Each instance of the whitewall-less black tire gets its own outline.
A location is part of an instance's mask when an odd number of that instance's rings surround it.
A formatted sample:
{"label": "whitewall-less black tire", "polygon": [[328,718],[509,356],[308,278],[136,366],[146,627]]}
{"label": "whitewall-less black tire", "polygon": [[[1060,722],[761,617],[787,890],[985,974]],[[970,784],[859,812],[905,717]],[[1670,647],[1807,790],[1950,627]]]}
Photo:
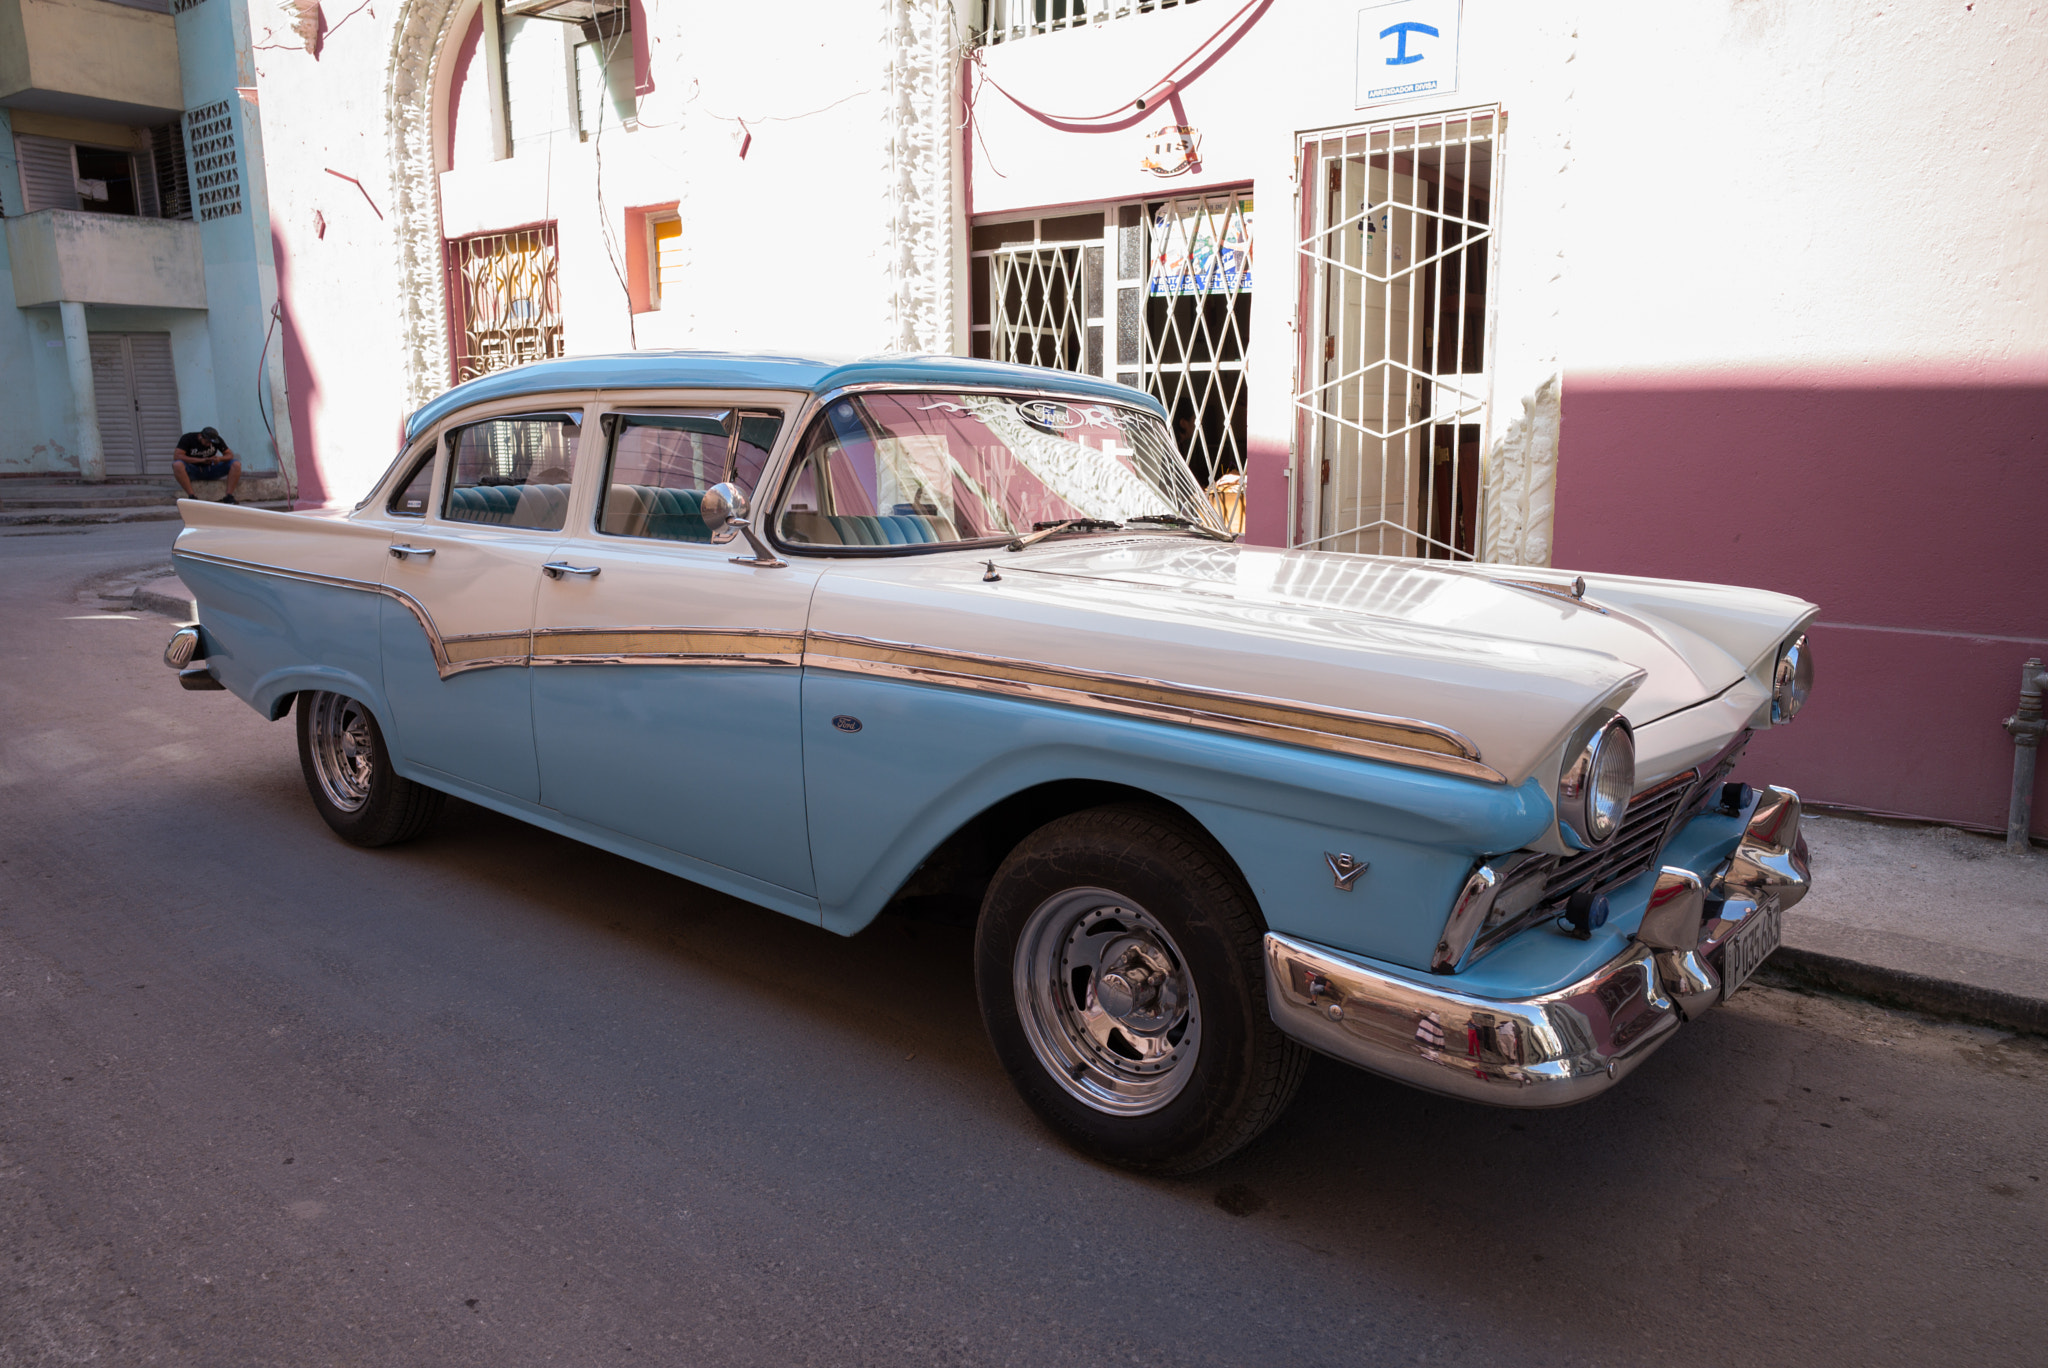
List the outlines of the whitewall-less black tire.
{"label": "whitewall-less black tire", "polygon": [[303,775],[316,807],[332,830],[354,844],[373,848],[409,840],[423,832],[443,810],[445,795],[401,777],[394,770],[380,729],[369,709],[357,700],[337,693],[306,691],[296,696],[297,736]]}
{"label": "whitewall-less black tire", "polygon": [[974,948],[981,1011],[998,1057],[1026,1102],[1069,1143],[1094,1157],[1143,1171],[1178,1175],[1207,1167],[1248,1144],[1280,1114],[1297,1090],[1307,1064],[1307,1051],[1280,1032],[1267,1011],[1262,960],[1264,924],[1239,874],[1206,834],[1178,813],[1135,805],[1111,805],[1061,817],[1026,838],[998,868],[984,901]]}

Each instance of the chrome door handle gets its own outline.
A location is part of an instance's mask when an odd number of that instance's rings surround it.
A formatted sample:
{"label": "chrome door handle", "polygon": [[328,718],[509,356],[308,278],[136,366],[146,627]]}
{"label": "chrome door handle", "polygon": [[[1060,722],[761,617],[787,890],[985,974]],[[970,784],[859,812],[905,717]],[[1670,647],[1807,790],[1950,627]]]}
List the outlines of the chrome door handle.
{"label": "chrome door handle", "polygon": [[557,561],[544,564],[542,568],[545,575],[552,579],[559,580],[567,576],[594,578],[601,572],[601,566],[580,567]]}
{"label": "chrome door handle", "polygon": [[402,561],[415,557],[429,558],[436,554],[436,548],[421,548],[403,544],[394,544],[389,549],[390,555]]}

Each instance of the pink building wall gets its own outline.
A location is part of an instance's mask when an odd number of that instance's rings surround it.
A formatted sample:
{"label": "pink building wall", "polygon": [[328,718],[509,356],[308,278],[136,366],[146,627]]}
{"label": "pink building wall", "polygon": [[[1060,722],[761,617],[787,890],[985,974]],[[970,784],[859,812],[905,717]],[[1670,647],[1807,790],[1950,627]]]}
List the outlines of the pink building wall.
{"label": "pink building wall", "polygon": [[[1830,373],[1792,384],[1764,373],[1681,378],[1566,377],[1555,560],[1571,568],[1734,583],[1791,592],[1817,602],[1815,695],[1795,726],[1763,733],[1750,748],[1744,777],[1785,784],[1816,801],[2004,829],[2014,746],[1999,724],[2015,710],[2021,663],[2048,654],[2048,375],[1930,367],[1882,373]],[[2048,836],[2048,770],[2036,777],[2034,832]]]}

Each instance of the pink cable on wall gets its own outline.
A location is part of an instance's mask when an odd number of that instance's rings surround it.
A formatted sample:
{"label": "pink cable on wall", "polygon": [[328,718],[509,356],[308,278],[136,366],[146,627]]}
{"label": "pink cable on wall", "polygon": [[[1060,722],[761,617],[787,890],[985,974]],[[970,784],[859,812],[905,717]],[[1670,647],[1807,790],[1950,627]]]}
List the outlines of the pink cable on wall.
{"label": "pink cable on wall", "polygon": [[[986,74],[983,49],[974,49],[971,60],[982,70],[980,79],[1037,121],[1059,130],[1077,133],[1100,133],[1120,131],[1139,123],[1158,102],[1172,98],[1204,73],[1242,38],[1271,6],[1273,0],[1250,0],[1236,13],[1139,96],[1103,114],[1088,116],[1065,116],[1049,114],[1021,100]],[[972,99],[968,101],[971,119]]]}

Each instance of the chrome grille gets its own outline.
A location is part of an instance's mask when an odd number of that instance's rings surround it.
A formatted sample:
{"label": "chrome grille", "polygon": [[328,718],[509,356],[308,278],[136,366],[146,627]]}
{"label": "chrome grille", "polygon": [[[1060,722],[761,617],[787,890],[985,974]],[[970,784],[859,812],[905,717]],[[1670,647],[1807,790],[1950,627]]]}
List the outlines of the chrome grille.
{"label": "chrome grille", "polygon": [[1583,886],[1599,890],[1616,886],[1650,869],[1660,853],[1679,813],[1686,809],[1700,778],[1697,771],[1689,770],[1632,797],[1621,830],[1605,848],[1561,858],[1547,876],[1538,906],[1559,903]]}
{"label": "chrome grille", "polygon": [[[1745,730],[1719,755],[1702,766],[1685,771],[1634,795],[1616,839],[1603,849],[1567,857],[1552,855],[1535,856],[1516,865],[1496,900],[1496,912],[1481,929],[1463,963],[1470,964],[1531,925],[1552,920],[1566,900],[1582,887],[1605,892],[1653,868],[1674,831],[1710,803],[1746,746],[1751,733]],[[1539,880],[1542,890],[1530,898],[1527,889]]]}

